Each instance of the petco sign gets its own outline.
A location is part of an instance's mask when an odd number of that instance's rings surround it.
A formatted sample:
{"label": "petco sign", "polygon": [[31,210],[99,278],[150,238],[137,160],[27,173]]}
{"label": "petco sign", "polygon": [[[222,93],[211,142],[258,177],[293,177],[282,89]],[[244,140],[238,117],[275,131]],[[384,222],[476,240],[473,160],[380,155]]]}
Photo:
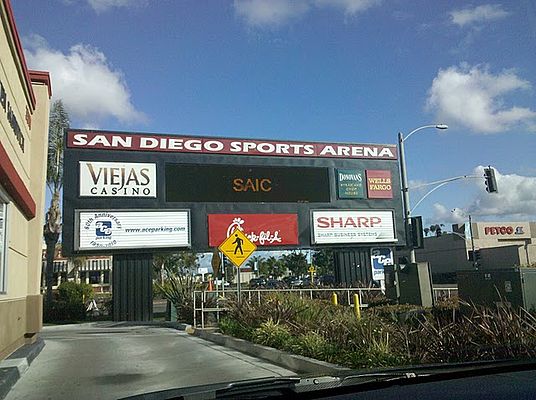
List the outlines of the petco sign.
{"label": "petco sign", "polygon": [[79,161],[80,175],[80,196],[97,197],[156,197],[156,164],[152,163],[131,163],[109,162]]}
{"label": "petco sign", "polygon": [[125,249],[181,247],[190,247],[190,215],[188,210],[162,211],[110,211],[97,210],[93,211],[77,211],[78,237],[74,247],[78,250],[104,250]]}
{"label": "petco sign", "polygon": [[481,238],[485,237],[488,238],[492,237],[505,238],[509,237],[518,239],[530,238],[531,236],[530,224],[525,222],[519,222],[515,223],[478,223],[478,229]]}
{"label": "petco sign", "polygon": [[248,238],[252,242],[258,246],[273,246],[298,245],[298,221],[297,214],[208,214],[209,246],[214,247],[218,246],[226,238],[230,236],[235,229],[241,230]]}
{"label": "petco sign", "polygon": [[325,210],[312,212],[312,238],[313,244],[365,243],[396,242],[394,218],[394,211],[370,211],[348,210]]}

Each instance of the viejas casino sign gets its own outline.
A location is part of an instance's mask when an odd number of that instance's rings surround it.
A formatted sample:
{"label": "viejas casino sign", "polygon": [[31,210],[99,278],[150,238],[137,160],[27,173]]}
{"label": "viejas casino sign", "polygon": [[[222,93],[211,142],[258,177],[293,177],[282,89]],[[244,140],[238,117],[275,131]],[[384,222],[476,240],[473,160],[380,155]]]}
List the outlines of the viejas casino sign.
{"label": "viejas casino sign", "polygon": [[191,153],[272,156],[285,157],[310,157],[397,160],[396,146],[392,145],[360,144],[344,144],[284,141],[238,139],[208,138],[167,135],[159,135],[135,133],[120,133],[96,131],[73,131],[68,131],[67,146],[71,148],[142,151]]}
{"label": "viejas casino sign", "polygon": [[297,214],[208,214],[209,246],[216,247],[220,245],[226,238],[230,236],[235,229],[240,229],[256,246],[273,246],[296,245],[299,243],[298,238],[298,221]]}
{"label": "viejas casino sign", "polygon": [[108,162],[79,161],[80,175],[80,196],[97,197],[156,197],[156,164],[150,163],[130,163]]}

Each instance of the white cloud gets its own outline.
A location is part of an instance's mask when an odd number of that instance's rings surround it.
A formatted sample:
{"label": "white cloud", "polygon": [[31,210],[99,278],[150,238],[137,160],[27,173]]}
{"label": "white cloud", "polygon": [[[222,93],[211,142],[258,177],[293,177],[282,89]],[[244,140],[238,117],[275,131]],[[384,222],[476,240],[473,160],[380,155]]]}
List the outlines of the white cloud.
{"label": "white cloud", "polygon": [[77,44],[71,47],[67,53],[50,48],[43,37],[35,35],[25,40],[26,48],[25,53],[28,64],[30,68],[50,71],[52,81],[54,97],[63,100],[70,115],[85,124],[93,124],[105,118],[112,117],[124,123],[144,122],[146,118],[144,114],[136,109],[130,100],[131,96],[123,75],[119,70],[113,69],[103,53],[91,46],[83,44]]}
{"label": "white cloud", "polygon": [[380,3],[380,0],[315,0],[315,4],[320,7],[330,7],[337,8],[343,10],[346,15],[354,15],[364,11]]}
{"label": "white cloud", "polygon": [[466,213],[461,208],[456,208],[450,209],[443,205],[444,204],[436,203],[433,206],[433,216],[432,220],[436,222],[432,223],[442,223],[449,224],[463,223],[467,218]]}
{"label": "white cloud", "polygon": [[501,19],[507,17],[510,13],[504,10],[500,4],[486,4],[471,8],[467,8],[459,10],[450,11],[451,22],[461,27],[468,25],[475,24]]}
{"label": "white cloud", "polygon": [[87,0],[88,4],[98,13],[106,11],[113,8],[121,8],[134,7],[141,6],[146,4],[146,0]]}
{"label": "white cloud", "polygon": [[[502,175],[496,169],[495,173],[497,182],[498,192],[491,194],[485,191],[484,178],[482,182],[478,182],[479,191],[476,197],[467,208],[469,214],[487,216],[507,216],[512,218],[533,219],[536,217],[536,176],[523,176],[515,174]],[[475,175],[484,176],[483,166],[479,166],[474,170]]]}
{"label": "white cloud", "polygon": [[284,24],[305,14],[309,8],[309,3],[304,0],[288,1],[290,0],[234,0],[234,8],[237,15],[245,20],[248,25],[257,27],[261,26],[278,25]]}
{"label": "white cloud", "polygon": [[516,90],[532,88],[530,82],[520,79],[513,70],[506,70],[496,75],[492,74],[486,66],[470,66],[463,63],[460,67],[452,66],[446,69],[441,69],[433,81],[427,101],[427,108],[436,112],[439,118],[446,121],[450,124],[458,124],[480,133],[494,133],[506,131],[514,127],[524,126],[528,130],[532,129],[536,116],[536,112],[526,107],[513,106],[509,108],[504,105],[504,96]]}
{"label": "white cloud", "polygon": [[148,0],[63,0],[64,3],[68,5],[77,5],[81,3],[87,3],[95,12],[99,14],[105,12],[114,8],[125,8],[142,7],[148,5]]}
{"label": "white cloud", "polygon": [[477,191],[475,196],[468,205],[462,208],[451,209],[442,204],[438,203],[433,205],[433,220],[445,223],[457,223],[465,221],[470,214],[477,219],[494,221],[507,220],[536,220],[536,176],[523,176],[515,174],[502,174],[495,169],[495,174],[497,182],[498,192],[494,193],[488,193],[485,189],[483,166],[477,166],[474,171],[474,175],[482,176],[482,180],[476,179],[472,181]]}
{"label": "white cloud", "polygon": [[243,19],[250,26],[254,27],[277,26],[283,25],[303,16],[315,7],[320,8],[335,8],[343,11],[345,15],[353,16],[370,8],[380,3],[382,0],[234,0],[234,8],[236,15]]}

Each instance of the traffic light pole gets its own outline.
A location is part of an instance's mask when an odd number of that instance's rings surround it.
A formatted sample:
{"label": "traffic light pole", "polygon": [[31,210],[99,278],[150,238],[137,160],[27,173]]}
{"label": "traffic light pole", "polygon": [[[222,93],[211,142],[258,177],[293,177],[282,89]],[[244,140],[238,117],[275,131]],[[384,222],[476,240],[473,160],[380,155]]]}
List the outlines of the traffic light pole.
{"label": "traffic light pole", "polygon": [[471,215],[468,216],[469,220],[469,224],[471,240],[472,254],[472,259],[473,267],[476,269],[478,269],[478,265],[477,265],[475,249],[474,244],[474,240],[472,226],[472,222]]}
{"label": "traffic light pole", "polygon": [[[402,193],[403,206],[404,210],[404,222],[406,234],[406,242],[408,242],[410,234],[410,207],[409,192],[407,180],[406,164],[405,160],[404,143],[404,139],[403,134],[399,131],[398,135],[401,177]],[[415,263],[416,259],[414,247],[410,246],[410,262]]]}

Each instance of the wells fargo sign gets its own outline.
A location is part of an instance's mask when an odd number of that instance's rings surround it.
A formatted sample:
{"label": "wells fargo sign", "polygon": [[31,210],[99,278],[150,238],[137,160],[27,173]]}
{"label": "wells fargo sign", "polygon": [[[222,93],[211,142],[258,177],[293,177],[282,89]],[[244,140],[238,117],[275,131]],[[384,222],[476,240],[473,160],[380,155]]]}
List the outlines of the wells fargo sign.
{"label": "wells fargo sign", "polygon": [[208,214],[208,221],[209,246],[213,247],[217,246],[224,240],[232,234],[235,229],[241,230],[248,238],[252,242],[258,246],[273,246],[296,245],[299,243],[298,238],[298,221],[297,214]]}
{"label": "wells fargo sign", "polygon": [[393,195],[391,171],[387,170],[366,170],[367,182],[367,186],[368,198],[387,199],[392,199]]}
{"label": "wells fargo sign", "polygon": [[67,142],[69,148],[86,148],[113,150],[148,151],[163,152],[245,155],[289,157],[310,157],[333,158],[362,159],[376,159],[397,160],[396,146],[392,145],[360,144],[342,144],[307,142],[237,139],[208,138],[168,135],[154,135],[150,134],[91,131],[69,131]]}

